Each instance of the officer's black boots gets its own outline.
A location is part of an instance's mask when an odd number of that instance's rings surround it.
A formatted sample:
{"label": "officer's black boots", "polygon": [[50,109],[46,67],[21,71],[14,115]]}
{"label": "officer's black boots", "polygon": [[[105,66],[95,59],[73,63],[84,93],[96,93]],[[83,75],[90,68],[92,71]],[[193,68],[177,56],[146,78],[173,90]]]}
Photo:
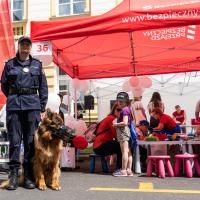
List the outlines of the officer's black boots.
{"label": "officer's black boots", "polygon": [[18,169],[15,169],[11,170],[9,177],[9,184],[7,188],[5,189],[10,190],[16,190],[18,187]]}
{"label": "officer's black boots", "polygon": [[29,189],[34,189],[36,187],[35,184],[32,172],[29,170],[24,170],[24,188]]}

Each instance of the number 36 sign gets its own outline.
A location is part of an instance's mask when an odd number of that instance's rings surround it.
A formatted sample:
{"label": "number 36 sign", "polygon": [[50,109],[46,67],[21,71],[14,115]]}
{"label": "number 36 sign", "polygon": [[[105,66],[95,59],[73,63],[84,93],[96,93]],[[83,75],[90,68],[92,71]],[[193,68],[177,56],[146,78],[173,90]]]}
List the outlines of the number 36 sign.
{"label": "number 36 sign", "polygon": [[34,56],[41,55],[52,55],[52,46],[50,41],[45,41],[43,42],[34,42],[32,45],[32,53]]}

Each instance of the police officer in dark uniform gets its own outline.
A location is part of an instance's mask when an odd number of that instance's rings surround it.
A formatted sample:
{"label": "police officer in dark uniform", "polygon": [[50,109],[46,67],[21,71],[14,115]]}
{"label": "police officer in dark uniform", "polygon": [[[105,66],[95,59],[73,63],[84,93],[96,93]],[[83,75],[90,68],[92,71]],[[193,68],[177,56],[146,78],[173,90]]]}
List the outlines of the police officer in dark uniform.
{"label": "police officer in dark uniform", "polygon": [[20,167],[20,150],[22,138],[24,145],[24,160],[23,164],[24,172],[24,188],[31,189],[35,188],[33,173],[32,164],[31,160],[34,154],[34,134],[35,130],[38,126],[40,120],[41,114],[44,112],[48,97],[48,88],[46,78],[44,73],[42,69],[42,63],[38,60],[34,58],[30,55],[32,44],[30,37],[22,36],[18,41],[18,51],[15,57],[6,62],[2,75],[1,80],[1,88],[3,92],[7,98],[6,111],[7,111],[6,122],[8,132],[9,142],[10,142],[9,155],[10,160],[9,165],[10,170],[9,183],[8,190],[13,190],[17,189],[18,185],[18,171]]}

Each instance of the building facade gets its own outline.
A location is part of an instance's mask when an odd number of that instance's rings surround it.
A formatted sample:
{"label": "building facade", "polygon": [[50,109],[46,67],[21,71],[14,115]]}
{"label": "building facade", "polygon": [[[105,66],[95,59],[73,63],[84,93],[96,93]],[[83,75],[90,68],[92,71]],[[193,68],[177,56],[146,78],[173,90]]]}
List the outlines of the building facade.
{"label": "building facade", "polygon": [[[17,43],[18,38],[24,35],[30,35],[30,22],[34,21],[55,20],[67,18],[74,18],[86,16],[93,16],[102,14],[114,8],[114,7],[123,0],[61,0],[10,0],[11,16],[12,17],[14,34]],[[52,62],[49,66],[43,66],[47,79],[49,88],[49,92],[53,92],[57,93],[62,92],[66,92],[69,90],[69,86],[70,78],[64,73]],[[95,111],[92,115],[96,116]]]}

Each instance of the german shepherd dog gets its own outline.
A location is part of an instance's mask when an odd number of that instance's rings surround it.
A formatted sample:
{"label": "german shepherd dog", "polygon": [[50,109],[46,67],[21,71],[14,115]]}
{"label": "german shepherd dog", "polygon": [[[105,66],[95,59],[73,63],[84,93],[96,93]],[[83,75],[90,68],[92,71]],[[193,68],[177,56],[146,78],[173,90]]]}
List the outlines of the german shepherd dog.
{"label": "german shepherd dog", "polygon": [[59,114],[51,112],[49,109],[47,109],[46,116],[41,123],[38,129],[35,134],[35,140],[34,138],[35,146],[35,153],[33,159],[33,169],[36,185],[39,189],[44,190],[49,186],[50,187],[55,190],[59,190],[61,189],[59,181],[60,171],[59,165],[61,153],[63,146],[63,140],[60,138],[55,136],[55,131],[60,129],[63,125],[63,121]]}
{"label": "german shepherd dog", "polygon": [[[63,141],[69,140],[72,136],[73,132],[70,128],[63,126],[63,121],[59,114],[51,111],[50,109],[47,109],[46,114],[39,127],[36,131],[34,140],[35,146],[35,153],[33,159],[33,171],[35,179],[36,186],[41,190],[46,190],[47,186],[54,190],[60,190],[61,188],[59,181],[60,173],[60,169],[59,164],[62,150],[63,146]],[[6,181],[1,184],[1,188],[6,188],[6,186],[10,182]],[[20,182],[23,182],[23,178],[20,176]]]}

